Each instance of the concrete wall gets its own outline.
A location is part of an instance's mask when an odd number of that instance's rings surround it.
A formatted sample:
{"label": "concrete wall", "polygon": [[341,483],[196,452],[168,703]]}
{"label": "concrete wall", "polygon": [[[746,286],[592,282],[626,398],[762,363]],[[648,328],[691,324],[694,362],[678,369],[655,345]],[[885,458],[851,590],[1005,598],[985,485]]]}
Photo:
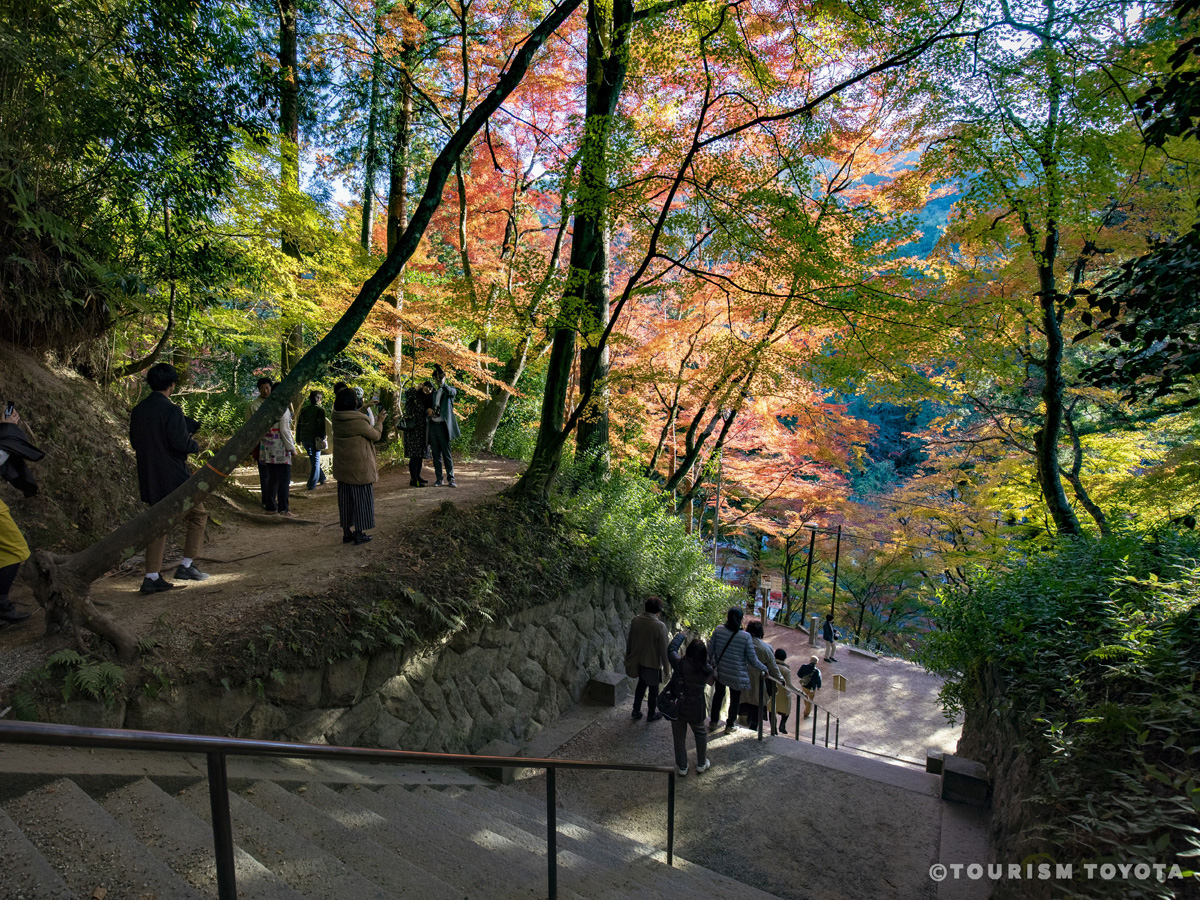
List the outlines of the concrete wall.
{"label": "concrete wall", "polygon": [[591,676],[604,669],[622,670],[628,623],[637,611],[621,587],[599,580],[553,602],[530,608],[503,621],[455,635],[442,645],[413,652],[402,649],[383,650],[372,656],[344,658],[324,667],[286,673],[282,684],[225,688],[208,684],[177,685],[170,698],[136,697],[110,708],[86,701],[56,704],[46,711],[49,720],[65,723],[428,751],[473,752],[497,737],[515,744],[530,738],[582,697]]}

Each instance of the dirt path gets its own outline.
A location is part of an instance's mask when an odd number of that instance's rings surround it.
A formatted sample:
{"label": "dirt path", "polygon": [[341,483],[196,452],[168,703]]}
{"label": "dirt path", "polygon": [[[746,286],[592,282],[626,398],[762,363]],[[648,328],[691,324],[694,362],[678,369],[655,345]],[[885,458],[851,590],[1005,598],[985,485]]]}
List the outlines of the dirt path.
{"label": "dirt path", "polygon": [[[139,634],[153,636],[166,652],[203,653],[204,644],[234,622],[266,604],[291,594],[316,591],[366,567],[373,559],[402,543],[405,535],[420,527],[423,518],[447,500],[465,510],[491,497],[515,481],[525,463],[486,454],[456,465],[458,488],[434,487],[427,467],[428,487],[411,488],[406,465],[385,468],[375,488],[376,527],[373,542],[360,546],[343,544],[338,518],[335,480],[310,492],[295,471],[289,500],[295,520],[262,514],[257,506],[259,494],[257,472],[249,467],[236,470],[232,479],[248,491],[234,491],[229,503],[211,504],[210,522],[199,566],[212,576],[204,582],[181,582],[176,590],[144,597],[138,591],[143,575],[141,554],[132,558],[93,584],[92,595],[96,603]],[[19,581],[13,598],[19,609],[35,613],[29,621],[0,631],[0,686],[7,686],[58,649],[74,645],[69,637],[44,635],[41,615],[28,587]],[[169,581],[180,554],[179,544],[171,543],[163,570]]]}

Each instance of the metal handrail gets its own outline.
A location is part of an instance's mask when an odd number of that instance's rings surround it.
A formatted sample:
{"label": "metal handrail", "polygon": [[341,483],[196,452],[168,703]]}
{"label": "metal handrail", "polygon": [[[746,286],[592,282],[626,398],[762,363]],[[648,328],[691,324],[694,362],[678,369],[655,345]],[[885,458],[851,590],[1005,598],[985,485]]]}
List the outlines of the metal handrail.
{"label": "metal handrail", "polygon": [[[777,682],[777,687],[787,691],[796,697],[797,708],[796,723],[793,729],[796,741],[800,741],[799,730],[799,702],[811,702],[814,711],[811,744],[817,745],[817,728],[818,718],[821,711],[826,712],[824,746],[829,748],[829,741],[830,719],[834,722],[834,749],[840,749],[840,718],[818,704],[815,699],[810,699],[800,691],[786,684]],[[759,679],[760,687],[760,709],[763,709],[763,698],[765,677]],[[758,739],[763,740],[763,716],[760,715],[758,727]]]}
{"label": "metal handrail", "polygon": [[207,758],[219,900],[237,900],[226,764],[226,756],[273,757],[377,763],[441,765],[461,767],[513,767],[546,769],[547,779],[547,827],[548,891],[550,900],[557,899],[556,769],[653,772],[668,775],[667,865],[673,865],[675,786],[675,767],[588,761],[423,752],[346,747],[209,736],[8,721],[0,721],[0,743],[9,743],[172,752],[204,753]]}

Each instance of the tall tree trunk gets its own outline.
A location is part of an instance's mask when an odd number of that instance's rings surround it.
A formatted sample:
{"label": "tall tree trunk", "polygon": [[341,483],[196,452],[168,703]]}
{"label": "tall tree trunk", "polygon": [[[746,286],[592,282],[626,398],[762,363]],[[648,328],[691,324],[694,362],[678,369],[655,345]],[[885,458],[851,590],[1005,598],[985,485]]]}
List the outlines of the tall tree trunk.
{"label": "tall tree trunk", "polygon": [[592,458],[594,474],[602,475],[609,470],[609,416],[607,379],[609,372],[609,350],[606,342],[601,348],[596,346],[609,323],[610,305],[610,235],[609,218],[605,210],[600,229],[601,242],[587,290],[587,307],[584,314],[586,324],[584,345],[580,351],[580,390],[591,394],[587,409],[580,417],[576,435],[576,454]]}
{"label": "tall tree trunk", "polygon": [[[513,489],[513,494],[546,500],[560,465],[566,439],[564,408],[576,354],[577,332],[592,303],[598,302],[590,287],[598,277],[604,277],[605,255],[603,251],[608,193],[608,145],[627,67],[629,34],[633,13],[632,0],[614,0],[608,7],[600,0],[590,0],[587,17],[587,86],[579,178],[568,277],[552,345],[537,441],[529,467]],[[581,376],[580,389],[590,392],[596,381],[597,354]],[[595,324],[588,322],[587,329],[590,333]]]}
{"label": "tall tree trunk", "polygon": [[36,599],[47,611],[49,621],[68,618],[78,631],[88,629],[111,641],[122,659],[131,660],[137,656],[137,636],[121,623],[100,612],[90,600],[90,584],[103,573],[179,521],[183,514],[215,489],[246,455],[292,400],[298,398],[305,385],[343,351],[414,252],[440,202],[455,160],[522,80],[532,59],[548,38],[578,6],[582,0],[564,0],[542,20],[512,57],[493,88],[477,105],[462,127],[457,128],[431,166],[424,193],[407,227],[376,272],[364,284],[358,295],[332,329],[310,349],[258,410],[209,461],[167,497],[81,552],[66,556],[39,549],[28,565]]}
{"label": "tall tree trunk", "polygon": [[[413,95],[409,72],[415,50],[407,46],[403,56],[403,67],[399,80],[389,171],[389,187],[386,232],[388,253],[392,251],[408,225],[408,189]],[[392,386],[380,393],[381,408],[389,413],[384,425],[383,439],[387,439],[391,424],[399,421],[401,400],[399,388],[403,381],[403,325],[398,321],[404,305],[404,266],[402,266],[393,292],[388,295],[387,301],[396,312],[397,320],[386,341],[387,351],[393,367]]]}
{"label": "tall tree trunk", "polygon": [[[376,174],[378,167],[379,144],[378,131],[379,125],[380,85],[383,61],[381,52],[377,47],[372,55],[372,64],[367,131],[364,158],[364,183],[362,199],[362,214],[360,243],[367,253],[371,253],[374,198]],[[382,33],[381,11],[377,6],[375,20],[375,33],[377,41]]]}
{"label": "tall tree trunk", "polygon": [[[280,96],[281,163],[281,196],[286,206],[299,192],[299,107],[297,17],[297,6],[295,0],[278,0],[280,33],[279,60],[281,81]],[[295,322],[286,327],[281,341],[280,366],[282,376],[290,373],[303,352],[303,323]],[[296,260],[300,259],[300,248],[289,232],[290,226],[289,217],[285,215],[281,244],[284,253]]]}

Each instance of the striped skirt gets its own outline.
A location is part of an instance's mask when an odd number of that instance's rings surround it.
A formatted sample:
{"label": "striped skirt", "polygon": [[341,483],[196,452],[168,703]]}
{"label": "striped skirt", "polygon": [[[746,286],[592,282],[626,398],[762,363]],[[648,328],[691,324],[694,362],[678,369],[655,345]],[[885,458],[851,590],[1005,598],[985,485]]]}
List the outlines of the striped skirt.
{"label": "striped skirt", "polygon": [[344,530],[357,531],[365,531],[375,527],[374,514],[373,485],[369,483],[361,485],[339,482],[337,488],[340,523]]}

